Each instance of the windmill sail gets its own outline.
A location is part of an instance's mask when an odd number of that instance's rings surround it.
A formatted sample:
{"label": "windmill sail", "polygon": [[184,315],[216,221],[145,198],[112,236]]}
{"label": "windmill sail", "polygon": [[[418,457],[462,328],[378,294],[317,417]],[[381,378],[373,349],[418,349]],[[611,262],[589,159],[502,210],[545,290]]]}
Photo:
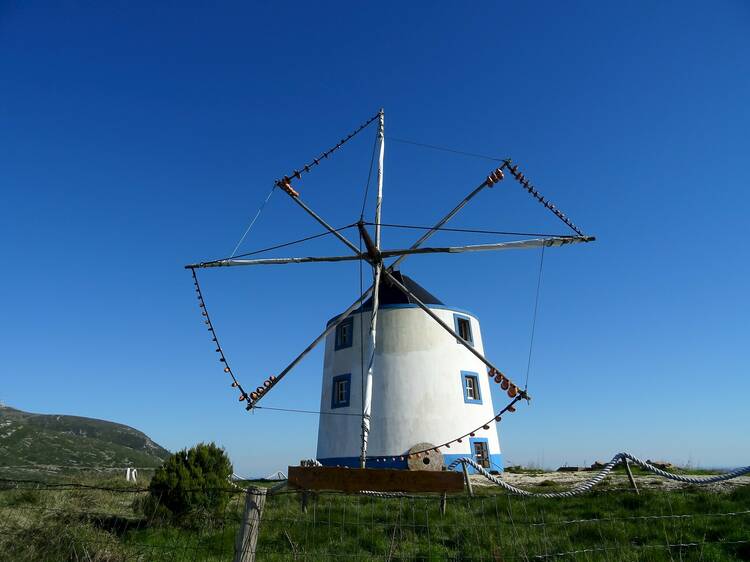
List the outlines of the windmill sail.
{"label": "windmill sail", "polygon": [[[370,423],[372,403],[372,383],[377,341],[377,319],[379,303],[379,288],[382,270],[382,258],[378,257],[373,264],[373,304],[370,323],[370,351],[364,390],[362,412],[362,431],[360,465],[364,469],[366,465],[368,439],[370,430]],[[384,151],[384,115],[382,109],[380,113],[378,134],[379,150],[377,181],[377,192],[375,214],[375,245],[374,252],[376,256],[380,253],[381,230],[381,216],[383,181]]]}

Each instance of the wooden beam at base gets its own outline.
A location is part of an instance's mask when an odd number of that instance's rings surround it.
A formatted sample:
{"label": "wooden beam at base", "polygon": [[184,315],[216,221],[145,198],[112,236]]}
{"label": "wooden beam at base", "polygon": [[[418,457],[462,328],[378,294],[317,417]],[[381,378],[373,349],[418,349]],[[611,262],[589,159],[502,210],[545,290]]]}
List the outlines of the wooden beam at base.
{"label": "wooden beam at base", "polygon": [[328,490],[348,492],[373,491],[380,492],[423,492],[446,493],[461,493],[464,488],[462,473],[451,471],[412,471],[393,469],[368,469],[333,467],[313,467],[289,466],[288,471],[288,484],[295,488],[306,490]]}

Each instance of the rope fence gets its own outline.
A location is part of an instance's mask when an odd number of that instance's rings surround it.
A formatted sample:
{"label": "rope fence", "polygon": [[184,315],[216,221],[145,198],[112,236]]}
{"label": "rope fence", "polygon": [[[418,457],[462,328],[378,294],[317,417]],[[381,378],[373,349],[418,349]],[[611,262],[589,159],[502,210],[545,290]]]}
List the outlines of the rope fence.
{"label": "rope fence", "polygon": [[449,471],[461,464],[471,467],[489,481],[499,486],[512,494],[526,496],[534,496],[546,499],[571,497],[589,492],[609,475],[618,464],[624,463],[632,479],[627,462],[632,462],[645,470],[663,478],[687,484],[700,485],[708,485],[731,480],[750,473],[750,466],[743,467],[729,472],[713,476],[697,477],[677,474],[661,469],[626,452],[617,453],[594,477],[577,485],[570,490],[550,493],[533,492],[516,487],[491,474],[474,460],[466,457],[457,459],[447,467]]}

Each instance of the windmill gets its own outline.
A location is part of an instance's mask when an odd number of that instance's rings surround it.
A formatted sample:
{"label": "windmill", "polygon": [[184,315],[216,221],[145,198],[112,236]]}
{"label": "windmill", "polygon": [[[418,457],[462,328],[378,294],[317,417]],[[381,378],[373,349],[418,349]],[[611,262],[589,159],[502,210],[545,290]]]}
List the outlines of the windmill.
{"label": "windmill", "polygon": [[[595,238],[586,235],[567,217],[535,188],[512,161],[506,160],[493,170],[452,209],[407,248],[387,249],[382,248],[381,219],[385,143],[384,112],[381,110],[358,128],[309,163],[276,181],[274,185],[348,249],[347,255],[271,258],[247,258],[239,256],[190,264],[184,267],[191,270],[204,320],[223,365],[247,410],[252,410],[318,345],[328,338],[329,346],[338,347],[340,338],[351,338],[355,330],[348,323],[356,316],[362,327],[368,312],[367,360],[361,366],[362,381],[359,389],[362,396],[362,408],[357,414],[359,421],[359,467],[373,466],[373,461],[390,467],[421,458],[426,464],[432,456],[473,439],[482,431],[489,432],[506,412],[514,412],[519,401],[531,399],[525,388],[517,384],[485,356],[482,346],[477,345],[471,332],[472,320],[451,322],[450,317],[427,292],[397,270],[408,256],[424,254],[450,254],[470,252],[490,252],[518,249],[547,248],[590,242]],[[235,375],[220,344],[208,313],[196,270],[204,268],[335,262],[356,261],[367,263],[372,271],[372,284],[346,309],[328,322],[324,330],[282,370],[266,379],[254,390],[246,391]],[[367,453],[373,430],[377,434],[378,428],[373,426],[373,381],[378,379],[380,366],[387,370],[380,348],[378,332],[382,295],[385,289],[400,293],[412,309],[409,318],[425,319],[446,338],[439,345],[455,341],[461,348],[460,361],[469,359],[486,370],[487,376],[475,379],[461,379],[464,403],[475,403],[481,389],[494,380],[507,394],[509,401],[501,410],[492,413],[486,420],[477,421],[476,414],[467,418],[475,420],[469,427],[456,430],[452,427],[463,420],[451,420],[450,429],[444,430],[439,439],[415,444],[406,449],[403,444],[407,438],[400,434],[373,457]],[[508,174],[533,197],[574,232],[570,235],[553,235],[515,241],[473,245],[430,247],[424,245],[479,194],[504,180]],[[337,230],[302,199],[296,184],[357,134],[377,122],[376,145],[378,151],[374,222],[367,222],[363,219]],[[329,397],[334,408],[337,402],[350,408],[351,379],[331,377],[334,385],[327,395],[324,384],[321,414],[332,414],[322,410]],[[364,247],[363,251],[343,234],[347,228],[356,228]],[[444,431],[456,431],[447,437]],[[381,412],[381,419],[389,414]]]}

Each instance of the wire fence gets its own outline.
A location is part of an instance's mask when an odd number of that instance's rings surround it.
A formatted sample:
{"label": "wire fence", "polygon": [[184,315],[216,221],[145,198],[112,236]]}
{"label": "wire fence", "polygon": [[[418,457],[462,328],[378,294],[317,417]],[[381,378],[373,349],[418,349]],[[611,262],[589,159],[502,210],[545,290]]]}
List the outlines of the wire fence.
{"label": "wire fence", "polygon": [[[750,560],[750,485],[719,492],[687,486],[674,490],[642,490],[639,496],[630,490],[604,489],[582,497],[555,499],[518,497],[492,489],[476,489],[476,496],[449,496],[442,507],[439,495],[380,497],[335,493],[319,493],[284,490],[268,494],[262,513],[254,559],[261,561],[344,561],[499,561],[556,559],[611,560]],[[177,523],[160,515],[158,498],[153,498],[149,509],[143,509],[150,497],[146,487],[125,486],[122,480],[52,482],[0,479],[0,560],[25,561],[227,561],[235,558],[235,543],[245,504],[245,490],[227,486],[224,490],[229,498],[218,512],[198,511]]]}

